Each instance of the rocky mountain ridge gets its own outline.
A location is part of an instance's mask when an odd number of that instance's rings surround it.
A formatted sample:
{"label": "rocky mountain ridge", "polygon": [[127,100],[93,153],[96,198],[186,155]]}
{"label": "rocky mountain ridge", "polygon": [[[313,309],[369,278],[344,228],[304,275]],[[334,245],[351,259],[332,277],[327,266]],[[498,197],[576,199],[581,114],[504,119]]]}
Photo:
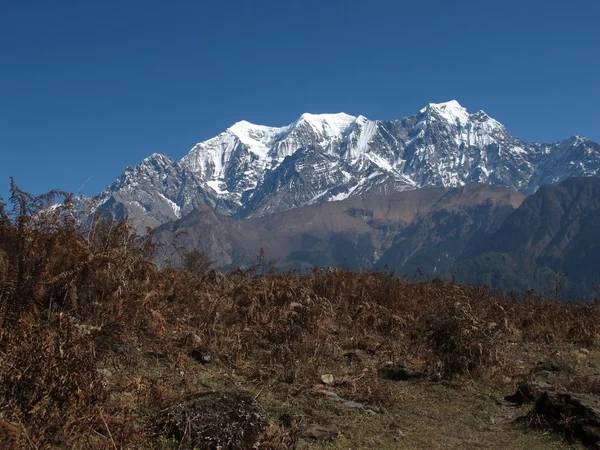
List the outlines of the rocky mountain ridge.
{"label": "rocky mountain ridge", "polygon": [[290,125],[277,128],[238,122],[216,137],[197,144],[179,162],[161,154],[153,154],[135,167],[130,167],[98,197],[100,211],[114,215],[133,217],[139,231],[180,218],[201,204],[207,204],[223,215],[241,218],[262,216],[316,203],[410,190],[426,186],[455,187],[477,182],[491,184],[529,194],[545,183],[555,184],[569,177],[594,175],[600,172],[600,145],[586,138],[574,137],[552,144],[527,143],[511,135],[505,127],[482,111],[471,115],[456,101],[437,104],[430,104],[414,115],[401,120],[375,121],[343,114],[304,114]]}

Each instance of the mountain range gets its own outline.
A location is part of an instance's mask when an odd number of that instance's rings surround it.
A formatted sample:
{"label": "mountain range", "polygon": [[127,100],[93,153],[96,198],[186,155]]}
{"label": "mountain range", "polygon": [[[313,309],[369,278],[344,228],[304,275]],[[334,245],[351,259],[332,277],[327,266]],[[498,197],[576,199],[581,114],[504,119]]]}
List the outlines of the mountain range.
{"label": "mountain range", "polygon": [[183,217],[200,205],[208,205],[221,215],[237,218],[259,217],[317,203],[405,191],[429,186],[456,187],[472,183],[487,183],[530,195],[543,184],[555,184],[570,177],[596,175],[600,169],[600,145],[586,138],[574,136],[553,144],[527,143],[511,135],[505,127],[482,111],[471,115],[456,101],[425,106],[416,114],[400,120],[374,121],[345,114],[304,114],[291,124],[283,127],[269,127],[240,121],[214,138],[197,144],[179,162],[162,154],[153,154],[136,166],[131,166],[110,186],[98,196],[99,210],[117,217],[130,217],[140,232]]}
{"label": "mountain range", "polygon": [[305,114],[288,126],[276,128],[239,122],[212,139],[195,145],[179,162],[161,153],[151,155],[136,166],[127,167],[124,173],[97,198],[97,211],[117,217],[128,217],[139,233],[146,234],[163,250],[157,257],[159,264],[174,264],[173,249],[201,249],[221,268],[247,267],[256,263],[259,254],[264,254],[282,270],[342,265],[351,269],[383,269],[406,275],[417,273],[479,283],[510,290],[548,290],[562,276],[560,284],[571,298],[595,295],[600,280],[593,269],[600,266],[600,243],[596,235],[600,220],[600,145],[578,135],[553,144],[527,143],[511,135],[505,127],[482,111],[471,115],[456,101],[426,106],[414,115],[400,120],[374,121],[345,114]]}

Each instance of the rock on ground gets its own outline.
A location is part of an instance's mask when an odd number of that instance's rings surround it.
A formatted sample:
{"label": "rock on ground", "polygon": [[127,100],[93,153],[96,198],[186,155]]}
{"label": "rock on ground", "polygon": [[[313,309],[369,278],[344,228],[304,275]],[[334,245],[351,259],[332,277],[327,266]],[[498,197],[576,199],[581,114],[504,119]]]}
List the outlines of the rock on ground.
{"label": "rock on ground", "polygon": [[268,426],[268,418],[263,409],[252,396],[240,393],[209,392],[194,394],[181,398],[165,410],[160,421],[159,432],[179,443],[181,448],[216,449],[238,449],[242,450],[254,448],[262,434]]}
{"label": "rock on ground", "polygon": [[564,391],[548,391],[541,394],[537,400],[533,409],[529,416],[531,420],[544,423],[556,431],[562,432],[569,437],[580,441],[588,448],[600,449],[600,398],[584,394],[576,394]]}

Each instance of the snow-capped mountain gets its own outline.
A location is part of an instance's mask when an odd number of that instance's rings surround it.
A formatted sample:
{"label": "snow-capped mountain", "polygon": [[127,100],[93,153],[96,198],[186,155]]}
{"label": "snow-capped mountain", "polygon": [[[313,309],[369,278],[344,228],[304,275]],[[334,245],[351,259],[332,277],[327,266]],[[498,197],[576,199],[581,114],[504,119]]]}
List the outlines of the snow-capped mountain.
{"label": "snow-capped mountain", "polygon": [[155,153],[142,161],[139,165],[127,167],[124,173],[100,195],[100,210],[109,212],[118,217],[129,217],[139,232],[143,233],[146,227],[154,227],[163,223],[178,219],[192,211],[198,204],[206,204],[216,207],[217,201],[212,192],[200,178],[197,174],[188,170],[172,158]]}
{"label": "snow-capped mountain", "polygon": [[181,217],[200,203],[209,204],[223,214],[241,217],[259,216],[314,203],[418,188],[428,185],[453,187],[479,181],[531,194],[543,183],[556,183],[573,176],[596,175],[600,170],[600,145],[585,138],[573,137],[555,144],[526,143],[511,135],[505,127],[482,111],[471,115],[456,101],[427,105],[415,115],[400,120],[374,121],[345,114],[304,114],[290,125],[277,128],[238,122],[216,137],[197,144],[180,162],[156,153],[135,167],[128,167],[124,174],[100,195],[101,209],[109,212],[144,218],[145,225],[154,225]]}

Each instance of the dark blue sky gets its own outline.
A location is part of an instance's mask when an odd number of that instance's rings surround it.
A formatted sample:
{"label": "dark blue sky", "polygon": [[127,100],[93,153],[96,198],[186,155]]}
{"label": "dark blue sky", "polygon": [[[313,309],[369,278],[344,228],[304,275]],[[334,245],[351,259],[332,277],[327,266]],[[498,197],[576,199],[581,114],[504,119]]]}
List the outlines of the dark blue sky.
{"label": "dark blue sky", "polygon": [[25,189],[36,193],[59,187],[74,192],[88,179],[84,192],[94,195],[113,181],[126,167],[157,151],[179,159],[197,142],[214,136],[238,120],[280,126],[291,122],[304,112],[343,112],[375,119],[394,119],[413,114],[428,103],[456,99],[472,112],[483,109],[524,140],[553,142],[578,133],[600,142],[600,2],[592,0],[548,1],[384,1],[324,0],[118,1],[54,1],[0,0],[0,191],[6,198],[9,174]]}

